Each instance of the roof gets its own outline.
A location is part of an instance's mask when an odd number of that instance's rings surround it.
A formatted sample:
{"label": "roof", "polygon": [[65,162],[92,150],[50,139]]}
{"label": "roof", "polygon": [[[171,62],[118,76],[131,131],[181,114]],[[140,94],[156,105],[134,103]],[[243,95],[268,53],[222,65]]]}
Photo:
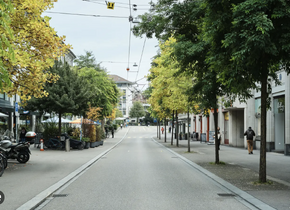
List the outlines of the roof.
{"label": "roof", "polygon": [[108,75],[108,77],[112,79],[115,83],[122,83],[125,84],[123,83],[130,84],[134,84],[134,83],[123,78],[117,75]]}

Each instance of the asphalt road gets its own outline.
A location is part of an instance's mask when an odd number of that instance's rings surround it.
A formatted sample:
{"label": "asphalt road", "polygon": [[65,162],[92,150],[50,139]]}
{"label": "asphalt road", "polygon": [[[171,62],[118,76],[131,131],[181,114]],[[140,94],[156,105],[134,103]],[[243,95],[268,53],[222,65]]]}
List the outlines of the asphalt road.
{"label": "asphalt road", "polygon": [[55,209],[83,209],[104,209],[108,210],[123,209],[153,210],[171,209],[175,210],[201,209],[240,209],[248,209],[244,202],[232,196],[220,196],[223,195],[228,195],[228,191],[213,180],[207,177],[183,160],[152,140],[152,136],[156,136],[156,130],[152,127],[130,127],[119,131],[118,135],[124,135],[121,142],[112,150],[106,154],[80,175],[53,194],[60,197],[49,197],[38,209],[48,210]]}

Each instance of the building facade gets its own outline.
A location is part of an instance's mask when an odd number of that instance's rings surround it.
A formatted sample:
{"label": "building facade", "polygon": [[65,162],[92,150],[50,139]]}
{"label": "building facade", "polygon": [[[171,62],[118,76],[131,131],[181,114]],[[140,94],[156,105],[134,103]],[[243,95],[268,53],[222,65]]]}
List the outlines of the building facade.
{"label": "building facade", "polygon": [[124,118],[129,118],[129,111],[133,104],[132,100],[134,91],[132,86],[133,84],[133,83],[117,75],[108,75],[116,84],[120,91],[121,91],[122,95],[119,100],[118,104],[118,108],[122,113]]}
{"label": "building facade", "polygon": [[[261,92],[252,91],[254,98],[247,100],[247,103],[241,103],[237,100],[233,103],[231,107],[225,108],[221,102],[218,111],[218,125],[220,129],[222,137],[222,144],[223,144],[235,147],[247,147],[246,137],[244,136],[244,132],[250,127],[252,127],[256,134],[255,141],[255,146],[258,150],[260,147],[261,133]],[[290,76],[284,71],[282,70],[276,73],[281,84],[276,84],[273,80],[272,84],[272,88],[270,96],[271,100],[271,109],[267,110],[266,147],[267,151],[283,153],[285,155],[290,155]],[[213,112],[211,112],[208,118],[201,115],[191,115],[191,121],[192,127],[191,131],[200,134],[205,133],[208,141],[209,132],[214,130],[214,123]]]}

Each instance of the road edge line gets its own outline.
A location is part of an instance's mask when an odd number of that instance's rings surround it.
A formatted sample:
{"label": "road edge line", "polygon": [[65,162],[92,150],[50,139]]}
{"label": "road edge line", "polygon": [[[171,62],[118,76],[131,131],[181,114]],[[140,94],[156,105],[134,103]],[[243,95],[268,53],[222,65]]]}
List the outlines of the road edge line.
{"label": "road edge line", "polygon": [[38,207],[42,203],[50,196],[59,189],[81,173],[85,170],[89,168],[103,156],[105,155],[113,149],[123,141],[129,131],[129,128],[128,130],[122,138],[122,139],[110,148],[98,155],[97,156],[81,166],[77,169],[69,174],[68,175],[57,182],[34,197],[16,209],[17,210],[32,210]]}

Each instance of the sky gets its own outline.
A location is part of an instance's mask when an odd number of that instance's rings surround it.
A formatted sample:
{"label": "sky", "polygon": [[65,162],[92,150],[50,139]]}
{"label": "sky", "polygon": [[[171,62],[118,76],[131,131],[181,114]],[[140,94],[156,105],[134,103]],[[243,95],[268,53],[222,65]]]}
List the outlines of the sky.
{"label": "sky", "polygon": [[[109,74],[115,74],[120,76],[133,82],[137,81],[138,86],[140,90],[145,90],[148,83],[144,77],[148,75],[152,59],[157,53],[158,49],[158,41],[155,39],[148,39],[143,36],[142,38],[136,37],[131,33],[131,40],[130,37],[130,28],[129,15],[130,17],[129,3],[137,5],[137,11],[130,10],[133,17],[148,12],[150,0],[119,0],[115,3],[114,10],[108,9],[105,1],[99,0],[59,0],[54,4],[54,8],[43,13],[43,15],[51,17],[50,24],[55,30],[59,36],[66,36],[66,43],[73,46],[72,52],[77,56],[85,54],[85,51],[92,51],[96,59],[97,63],[101,63],[102,67],[106,68]],[[84,16],[74,15],[58,14],[55,12],[108,16],[116,16],[120,18]],[[129,60],[129,73],[127,72],[128,62]],[[132,67],[136,63],[138,67]],[[135,23],[131,23],[132,28]]]}

